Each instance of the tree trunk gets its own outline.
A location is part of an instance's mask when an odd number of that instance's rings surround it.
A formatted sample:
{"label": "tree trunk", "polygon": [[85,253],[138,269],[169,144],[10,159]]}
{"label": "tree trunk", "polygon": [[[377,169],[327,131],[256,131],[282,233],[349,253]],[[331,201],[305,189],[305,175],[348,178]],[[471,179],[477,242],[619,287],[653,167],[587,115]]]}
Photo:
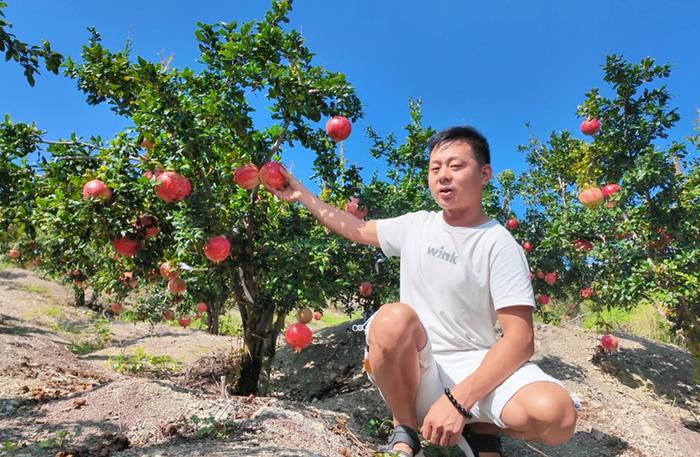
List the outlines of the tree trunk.
{"label": "tree trunk", "polygon": [[74,303],[76,307],[84,307],[85,305],[85,290],[80,287],[73,285],[74,297]]}
{"label": "tree trunk", "polygon": [[252,394],[257,395],[259,382],[267,346],[263,337],[254,334],[244,329],[244,353],[241,366],[240,374],[234,394],[239,395],[247,395]]}
{"label": "tree trunk", "polygon": [[700,319],[696,316],[693,313],[688,305],[687,301],[683,296],[678,299],[680,304],[679,313],[681,317],[681,328],[686,341],[686,345],[693,359],[694,365],[694,377],[696,382],[700,384]]}
{"label": "tree trunk", "polygon": [[244,352],[239,379],[234,392],[238,395],[258,394],[261,375],[264,369],[268,371],[276,350],[276,341],[279,331],[284,319],[279,317],[275,323],[274,319],[275,307],[272,303],[259,304],[255,305],[255,312],[248,314],[248,318],[243,318],[244,338]]}
{"label": "tree trunk", "polygon": [[221,306],[217,303],[217,304],[212,303],[208,311],[207,320],[207,333],[214,335],[219,335],[219,324],[220,310]]}

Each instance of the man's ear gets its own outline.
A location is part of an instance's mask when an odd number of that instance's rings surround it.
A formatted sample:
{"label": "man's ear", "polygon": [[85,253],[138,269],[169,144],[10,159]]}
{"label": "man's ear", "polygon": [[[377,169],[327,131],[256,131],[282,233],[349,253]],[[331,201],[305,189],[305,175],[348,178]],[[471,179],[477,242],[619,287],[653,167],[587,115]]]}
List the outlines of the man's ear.
{"label": "man's ear", "polygon": [[481,171],[482,175],[482,185],[485,185],[492,178],[493,172],[492,168],[490,164],[487,164],[483,166],[482,167]]}

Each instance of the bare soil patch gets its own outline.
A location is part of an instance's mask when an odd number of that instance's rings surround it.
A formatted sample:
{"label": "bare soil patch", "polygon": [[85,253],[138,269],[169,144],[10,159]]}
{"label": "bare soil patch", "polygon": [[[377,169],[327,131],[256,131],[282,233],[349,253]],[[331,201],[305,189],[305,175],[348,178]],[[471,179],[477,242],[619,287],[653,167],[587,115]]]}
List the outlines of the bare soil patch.
{"label": "bare soil patch", "polygon": [[[169,326],[113,322],[108,326],[112,337],[107,347],[78,357],[66,348],[92,330],[94,315],[67,305],[70,295],[62,287],[26,270],[12,269],[0,272],[0,416],[0,442],[6,446],[0,455],[149,456],[367,456],[385,432],[380,421],[390,416],[378,394],[361,371],[363,335],[351,331],[351,323],[317,330],[313,345],[298,354],[280,347],[269,383],[270,397],[247,398],[230,396],[227,389],[235,375],[225,369],[235,364],[240,340]],[[621,352],[601,357],[593,364],[597,335],[569,324],[562,327],[538,325],[536,362],[578,396],[582,405],[577,433],[567,445],[553,447],[504,439],[507,456],[695,456],[700,448],[700,387],[692,381],[692,362],[686,350],[627,335],[619,335]],[[138,348],[152,355],[166,355],[181,363],[181,368],[167,377],[137,376],[113,371],[109,359],[134,352]],[[429,457],[440,455],[431,449]]]}

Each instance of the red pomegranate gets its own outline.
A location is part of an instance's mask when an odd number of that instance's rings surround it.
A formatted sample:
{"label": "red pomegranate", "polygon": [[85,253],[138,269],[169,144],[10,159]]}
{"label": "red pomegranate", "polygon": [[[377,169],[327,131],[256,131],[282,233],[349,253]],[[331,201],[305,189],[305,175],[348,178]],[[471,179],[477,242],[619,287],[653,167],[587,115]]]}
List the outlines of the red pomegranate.
{"label": "red pomegranate", "polygon": [[90,198],[98,199],[103,201],[107,201],[112,197],[112,192],[102,181],[98,179],[94,179],[86,183],[83,188],[82,194],[85,199],[92,199]]}
{"label": "red pomegranate", "polygon": [[141,233],[145,238],[149,238],[154,236],[158,234],[160,230],[154,217],[146,214],[141,214],[133,225],[135,229]]}
{"label": "red pomegranate", "polygon": [[234,171],[233,178],[235,183],[241,187],[245,189],[252,189],[258,186],[259,182],[259,173],[258,169],[255,164],[249,163],[244,165],[240,166]]}
{"label": "red pomegranate", "polygon": [[178,324],[184,328],[188,327],[191,323],[191,317],[187,316],[183,316],[178,319]]}
{"label": "red pomegranate", "polygon": [[213,262],[218,263],[226,259],[230,253],[230,243],[224,235],[210,237],[203,249],[206,257]]}
{"label": "red pomegranate", "polygon": [[360,283],[359,288],[359,295],[366,298],[371,296],[373,289],[372,283],[365,281]]}
{"label": "red pomegranate", "polygon": [[576,238],[573,242],[574,248],[581,251],[586,252],[590,251],[593,247],[592,243],[590,241],[583,239]]}
{"label": "red pomegranate", "polygon": [[527,253],[531,252],[534,248],[534,246],[531,242],[527,241],[525,241],[522,245],[522,247],[526,252]]}
{"label": "red pomegranate", "polygon": [[172,171],[167,171],[158,175],[156,179],[159,184],[156,188],[156,193],[157,197],[164,201],[169,203],[181,200],[188,196],[191,191],[191,186],[188,179]]}
{"label": "red pomegranate", "polygon": [[208,307],[206,303],[202,302],[201,302],[196,305],[196,311],[199,313],[204,313],[208,311]]}
{"label": "red pomegranate", "polygon": [[185,281],[179,277],[174,277],[168,281],[167,287],[171,294],[176,295],[183,294],[186,290],[187,286]]}
{"label": "red pomegranate", "polygon": [[619,185],[612,183],[613,184],[608,184],[603,187],[602,189],[602,193],[604,197],[608,197],[616,193],[621,189]]}
{"label": "red pomegranate", "polygon": [[334,142],[342,141],[348,138],[351,133],[352,129],[352,125],[348,119],[342,116],[332,116],[327,122],[325,127],[328,135],[332,138]]}
{"label": "red pomegranate", "polygon": [[591,118],[586,120],[581,123],[580,128],[581,132],[586,135],[594,135],[599,131],[600,127],[600,121],[596,118]]}
{"label": "red pomegranate", "polygon": [[600,343],[603,348],[607,351],[615,351],[618,347],[618,341],[616,337],[610,334],[606,334],[601,336]]}
{"label": "red pomegranate", "polygon": [[556,283],[557,278],[557,274],[554,272],[549,272],[545,274],[544,279],[544,280],[547,284],[552,285]]}
{"label": "red pomegranate", "polygon": [[313,336],[311,331],[306,324],[298,322],[290,325],[285,332],[285,339],[289,346],[291,346],[297,353],[311,344]]}
{"label": "red pomegranate", "polygon": [[170,262],[167,261],[162,263],[161,264],[159,268],[160,274],[164,279],[171,279],[178,276],[178,274],[177,269],[173,266],[172,266]]}
{"label": "red pomegranate", "polygon": [[537,296],[537,302],[541,305],[545,305],[549,303],[549,296],[544,294],[541,294]]}
{"label": "red pomegranate", "polygon": [[510,230],[514,230],[518,226],[518,222],[516,218],[510,218],[506,223],[506,228]]}
{"label": "red pomegranate", "polygon": [[368,211],[361,203],[358,197],[352,196],[347,202],[345,206],[345,210],[357,218],[362,219],[367,216]]}
{"label": "red pomegranate", "polygon": [[603,200],[603,194],[601,190],[597,186],[592,186],[581,191],[579,195],[579,199],[584,206],[590,209],[596,208],[602,204]]}
{"label": "red pomegranate", "polygon": [[589,298],[594,294],[594,290],[592,288],[588,287],[584,288],[583,287],[580,291],[580,296],[585,299]]}
{"label": "red pomegranate", "polygon": [[126,257],[130,257],[135,255],[139,248],[139,244],[134,240],[127,238],[123,237],[112,240],[112,245],[115,251],[119,254]]}
{"label": "red pomegranate", "polygon": [[259,177],[260,181],[265,185],[273,188],[279,190],[283,189],[286,184],[286,179],[282,173],[282,170],[285,170],[283,165],[278,162],[272,161],[266,163],[260,168]]}
{"label": "red pomegranate", "polygon": [[118,315],[124,311],[124,307],[122,303],[118,302],[114,302],[110,304],[110,307],[113,313]]}

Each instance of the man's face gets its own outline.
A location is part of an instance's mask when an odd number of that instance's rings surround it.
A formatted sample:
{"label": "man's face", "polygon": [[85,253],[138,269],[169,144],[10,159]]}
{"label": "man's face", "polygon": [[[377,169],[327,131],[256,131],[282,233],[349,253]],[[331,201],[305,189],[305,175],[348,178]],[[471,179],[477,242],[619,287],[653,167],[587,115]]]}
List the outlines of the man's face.
{"label": "man's face", "polygon": [[457,140],[439,145],[430,154],[428,179],[430,191],[438,205],[444,210],[471,210],[481,208],[481,201],[482,187],[491,179],[492,171],[490,165],[480,165],[474,154],[471,146],[463,141]]}

